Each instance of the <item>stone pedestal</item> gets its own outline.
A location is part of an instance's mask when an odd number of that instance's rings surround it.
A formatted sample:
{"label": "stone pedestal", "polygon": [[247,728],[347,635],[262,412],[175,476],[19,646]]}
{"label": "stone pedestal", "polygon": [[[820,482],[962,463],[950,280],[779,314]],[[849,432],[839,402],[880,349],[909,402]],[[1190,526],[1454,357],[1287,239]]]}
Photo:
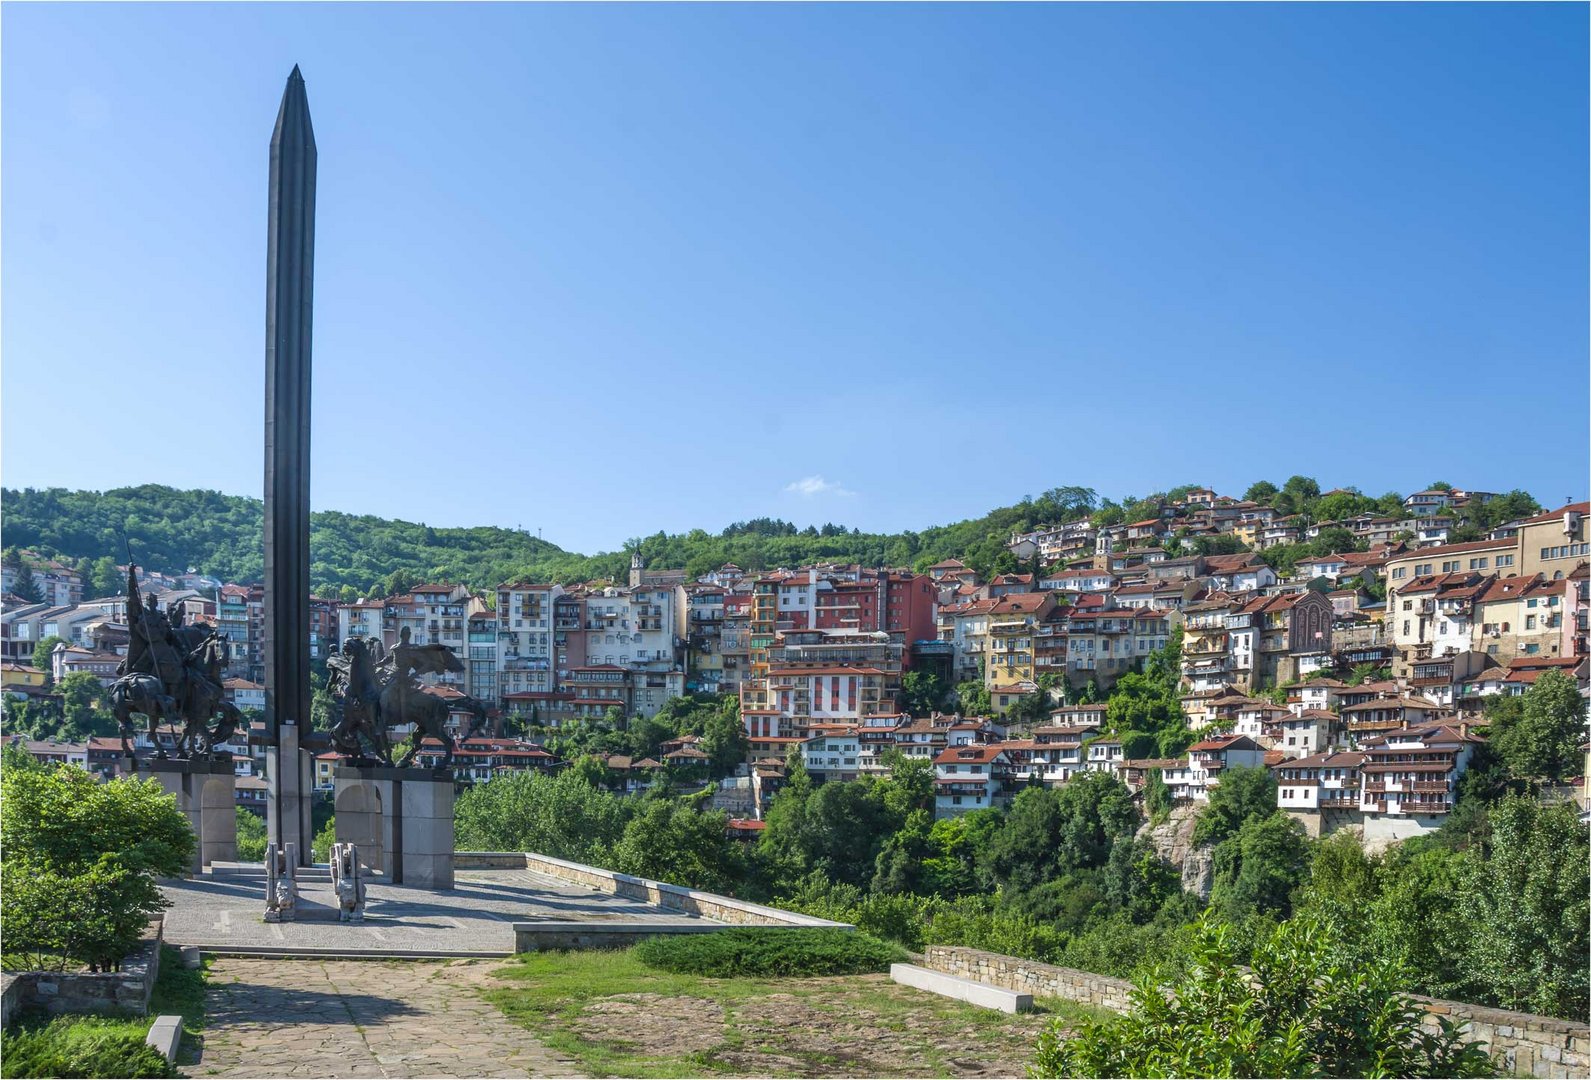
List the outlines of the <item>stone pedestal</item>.
{"label": "stone pedestal", "polygon": [[454,888],[454,782],[451,772],[380,766],[341,766],[335,772],[335,803],[336,841],[357,846],[361,864],[381,873],[392,883],[435,889]]}
{"label": "stone pedestal", "polygon": [[175,796],[179,808],[188,818],[197,840],[192,871],[199,874],[203,867],[217,861],[228,862],[237,860],[235,773],[232,761],[157,759],[138,763],[139,773],[151,776],[159,781],[164,791]]}
{"label": "stone pedestal", "polygon": [[289,844],[293,845],[300,865],[309,865],[313,836],[312,813],[313,768],[312,754],[300,747],[301,729],[296,723],[279,725],[276,744],[267,750],[267,823],[269,840],[285,851]]}

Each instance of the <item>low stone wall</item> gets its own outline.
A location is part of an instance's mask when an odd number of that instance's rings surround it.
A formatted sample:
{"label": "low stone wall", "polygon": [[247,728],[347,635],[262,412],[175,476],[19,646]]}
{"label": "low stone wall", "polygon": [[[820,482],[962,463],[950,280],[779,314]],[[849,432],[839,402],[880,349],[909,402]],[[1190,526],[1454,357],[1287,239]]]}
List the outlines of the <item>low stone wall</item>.
{"label": "low stone wall", "polygon": [[20,974],[4,973],[0,978],[0,1030],[8,1029],[12,1021],[22,1006],[24,983]]}
{"label": "low stone wall", "polygon": [[924,966],[934,970],[1040,997],[1051,997],[1123,1012],[1128,1008],[1131,983],[1121,979],[958,946],[929,945],[924,951]]}
{"label": "low stone wall", "polygon": [[729,929],[724,924],[704,921],[681,922],[639,921],[557,921],[553,922],[514,922],[516,954],[546,950],[617,949],[627,948],[646,938],[664,935],[707,933]]}
{"label": "low stone wall", "polygon": [[523,853],[511,852],[454,852],[454,870],[481,869],[522,869],[526,867],[526,857]]}
{"label": "low stone wall", "polygon": [[[1441,1016],[1468,1025],[1467,1037],[1482,1043],[1506,1074],[1547,1078],[1583,1077],[1591,1073],[1591,1028],[1587,1024],[1463,1003],[1409,995],[1427,1010],[1426,1029],[1436,1032]],[[927,946],[923,963],[927,968],[1013,990],[1072,1001],[1117,1011],[1127,1011],[1131,986],[1128,981],[1057,966],[956,946]]]}
{"label": "low stone wall", "polygon": [[1468,1024],[1468,1038],[1481,1041],[1507,1075],[1551,1078],[1583,1077],[1591,1074],[1591,1026],[1561,1019],[1495,1009],[1470,1004],[1411,995],[1427,1012],[1426,1028],[1434,1032],[1438,1027],[1438,1017]]}
{"label": "low stone wall", "polygon": [[142,1016],[146,1013],[154,983],[158,975],[164,923],[151,919],[147,933],[136,950],[123,960],[120,972],[90,973],[35,971],[14,973],[8,977],[5,989],[5,1017],[7,1024],[17,1010],[40,1009],[51,1014],[74,1013],[110,1013]]}
{"label": "low stone wall", "polygon": [[732,898],[641,878],[537,854],[528,853],[517,856],[525,868],[542,874],[591,887],[604,892],[654,904],[668,910],[699,916],[730,924],[855,929],[850,925],[781,910]]}

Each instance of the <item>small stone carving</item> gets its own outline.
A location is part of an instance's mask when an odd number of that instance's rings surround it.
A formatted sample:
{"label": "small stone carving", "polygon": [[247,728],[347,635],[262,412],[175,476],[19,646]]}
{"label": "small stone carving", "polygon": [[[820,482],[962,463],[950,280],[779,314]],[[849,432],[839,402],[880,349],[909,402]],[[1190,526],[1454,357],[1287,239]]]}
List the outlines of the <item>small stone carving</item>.
{"label": "small stone carving", "polygon": [[366,890],[355,844],[340,844],[333,845],[331,864],[334,893],[337,898],[339,910],[339,922],[363,923]]}
{"label": "small stone carving", "polygon": [[274,842],[267,845],[266,860],[266,909],[263,920],[268,923],[295,921],[298,890],[296,879],[296,845],[288,842],[280,852]]}

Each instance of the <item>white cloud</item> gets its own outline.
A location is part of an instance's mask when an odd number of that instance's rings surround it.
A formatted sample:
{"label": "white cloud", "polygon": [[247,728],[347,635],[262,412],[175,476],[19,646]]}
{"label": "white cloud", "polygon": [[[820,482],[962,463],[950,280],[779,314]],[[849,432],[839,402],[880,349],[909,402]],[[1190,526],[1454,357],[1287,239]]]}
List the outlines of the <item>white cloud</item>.
{"label": "white cloud", "polygon": [[825,495],[852,496],[856,493],[844,487],[839,483],[829,481],[820,475],[814,475],[791,482],[785,486],[784,491],[808,498]]}

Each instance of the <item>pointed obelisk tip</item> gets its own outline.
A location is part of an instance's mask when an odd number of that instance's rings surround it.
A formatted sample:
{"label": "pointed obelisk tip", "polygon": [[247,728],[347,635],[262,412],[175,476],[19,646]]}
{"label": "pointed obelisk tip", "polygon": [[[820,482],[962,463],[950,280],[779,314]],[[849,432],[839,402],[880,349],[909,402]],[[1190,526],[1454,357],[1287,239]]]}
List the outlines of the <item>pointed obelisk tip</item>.
{"label": "pointed obelisk tip", "polygon": [[289,77],[289,81],[297,80],[298,81],[303,81],[299,66],[295,62],[295,64]]}

